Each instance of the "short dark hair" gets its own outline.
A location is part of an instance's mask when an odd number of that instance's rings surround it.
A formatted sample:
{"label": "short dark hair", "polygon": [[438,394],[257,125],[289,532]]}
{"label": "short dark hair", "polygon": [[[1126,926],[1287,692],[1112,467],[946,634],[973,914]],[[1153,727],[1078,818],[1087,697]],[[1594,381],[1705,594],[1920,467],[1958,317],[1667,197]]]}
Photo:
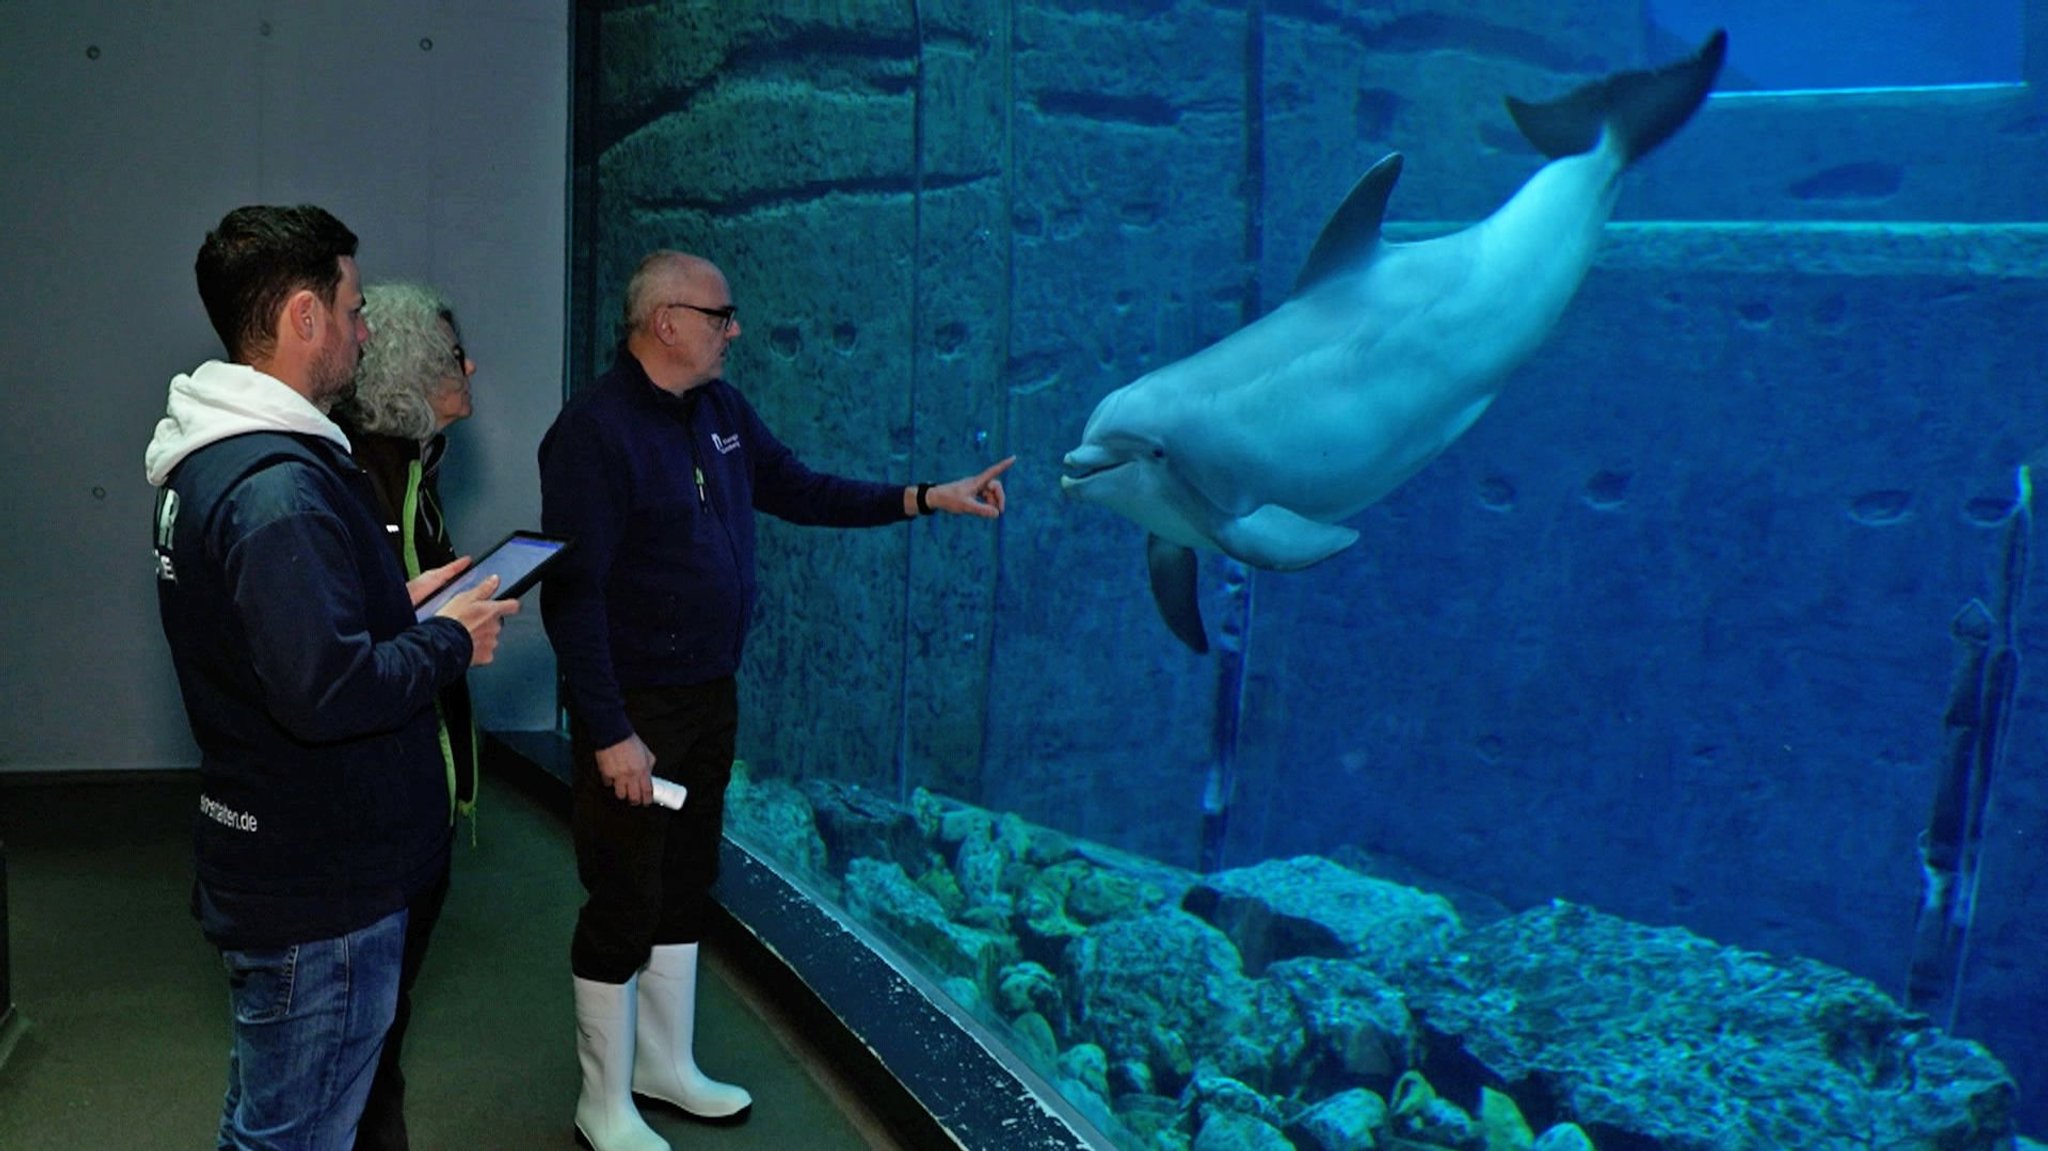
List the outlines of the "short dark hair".
{"label": "short dark hair", "polygon": [[233,360],[245,361],[272,348],[275,338],[274,324],[284,303],[295,291],[310,289],[331,307],[341,278],[340,258],[355,256],[358,238],[335,217],[320,207],[252,205],[231,210],[205,238],[194,264],[198,288],[210,321]]}

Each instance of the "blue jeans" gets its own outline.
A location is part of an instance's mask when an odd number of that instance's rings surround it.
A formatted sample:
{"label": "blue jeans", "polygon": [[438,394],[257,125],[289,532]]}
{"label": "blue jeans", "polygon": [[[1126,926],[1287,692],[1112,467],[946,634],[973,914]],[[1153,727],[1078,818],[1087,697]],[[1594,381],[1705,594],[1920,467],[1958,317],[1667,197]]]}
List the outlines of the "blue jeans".
{"label": "blue jeans", "polygon": [[403,908],[365,928],[337,938],[260,950],[222,950],[229,981],[234,1034],[218,1144],[219,1151],[350,1151],[387,1030],[395,1012],[407,918]]}

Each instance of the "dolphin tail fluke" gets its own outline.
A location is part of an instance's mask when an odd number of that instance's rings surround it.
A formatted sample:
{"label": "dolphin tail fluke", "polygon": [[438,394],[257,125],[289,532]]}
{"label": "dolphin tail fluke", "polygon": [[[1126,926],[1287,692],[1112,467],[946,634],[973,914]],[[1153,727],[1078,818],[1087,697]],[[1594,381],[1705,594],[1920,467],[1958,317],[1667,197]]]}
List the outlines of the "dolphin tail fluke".
{"label": "dolphin tail fluke", "polygon": [[1198,655],[1208,653],[1209,647],[1201,615],[1197,587],[1198,558],[1192,549],[1166,541],[1155,535],[1147,535],[1147,556],[1152,592],[1162,618],[1171,632]]}
{"label": "dolphin tail fluke", "polygon": [[1598,144],[1603,130],[1611,129],[1618,135],[1626,161],[1632,162],[1651,151],[1678,130],[1690,118],[1712,88],[1726,55],[1727,35],[1718,29],[1691,57],[1656,69],[1622,72],[1581,87],[1558,100],[1538,104],[1507,98],[1508,110],[1525,137],[1550,159],[1587,152]]}

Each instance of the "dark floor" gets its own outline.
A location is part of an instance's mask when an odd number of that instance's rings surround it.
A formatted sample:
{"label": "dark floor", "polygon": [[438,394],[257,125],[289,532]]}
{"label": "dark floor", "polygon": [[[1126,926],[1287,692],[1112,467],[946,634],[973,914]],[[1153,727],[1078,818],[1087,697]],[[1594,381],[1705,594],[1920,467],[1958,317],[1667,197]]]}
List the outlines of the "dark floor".
{"label": "dark floor", "polygon": [[[85,1151],[211,1147],[225,1073],[227,1030],[225,980],[186,909],[191,869],[187,828],[197,789],[196,776],[153,776],[26,784],[0,779],[0,841],[6,842],[14,999],[26,1025],[0,1071],[0,1147],[10,1151]],[[424,973],[407,1059],[413,1144],[418,1148],[567,1148],[573,1145],[571,1118],[579,1085],[566,951],[579,894],[566,828],[557,816],[514,786],[487,778],[477,846],[457,848],[453,890]],[[648,1120],[681,1151],[828,1151],[896,1146],[784,1019],[714,953],[708,950],[696,1049],[708,1072],[746,1085],[757,1099],[752,1121],[738,1128],[706,1128],[657,1112]]]}

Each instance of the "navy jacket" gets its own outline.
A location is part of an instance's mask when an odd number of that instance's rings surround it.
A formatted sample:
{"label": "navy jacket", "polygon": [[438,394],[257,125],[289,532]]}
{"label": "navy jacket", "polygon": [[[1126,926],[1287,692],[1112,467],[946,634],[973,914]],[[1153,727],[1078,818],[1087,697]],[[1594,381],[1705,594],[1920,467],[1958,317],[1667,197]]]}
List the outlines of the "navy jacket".
{"label": "navy jacket", "polygon": [[543,530],[575,540],[541,588],[542,616],[566,683],[571,711],[598,747],[610,746],[632,734],[621,692],[640,687],[692,685],[730,676],[737,672],[755,599],[755,509],[802,525],[869,526],[904,522],[902,486],[847,479],[811,471],[774,437],[742,394],[720,379],[675,396],[653,384],[636,358],[622,350],[615,365],[563,409],[539,446]]}
{"label": "navy jacket", "polygon": [[200,448],[175,466],[158,497],[157,537],[159,608],[201,760],[204,794],[194,823],[198,867],[193,904],[207,938],[223,948],[262,948],[333,937],[361,928],[404,906],[447,866],[449,803],[433,702],[439,689],[464,674],[472,652],[467,631],[450,619],[417,622],[363,474],[337,445],[312,435],[259,432],[233,436]]}

